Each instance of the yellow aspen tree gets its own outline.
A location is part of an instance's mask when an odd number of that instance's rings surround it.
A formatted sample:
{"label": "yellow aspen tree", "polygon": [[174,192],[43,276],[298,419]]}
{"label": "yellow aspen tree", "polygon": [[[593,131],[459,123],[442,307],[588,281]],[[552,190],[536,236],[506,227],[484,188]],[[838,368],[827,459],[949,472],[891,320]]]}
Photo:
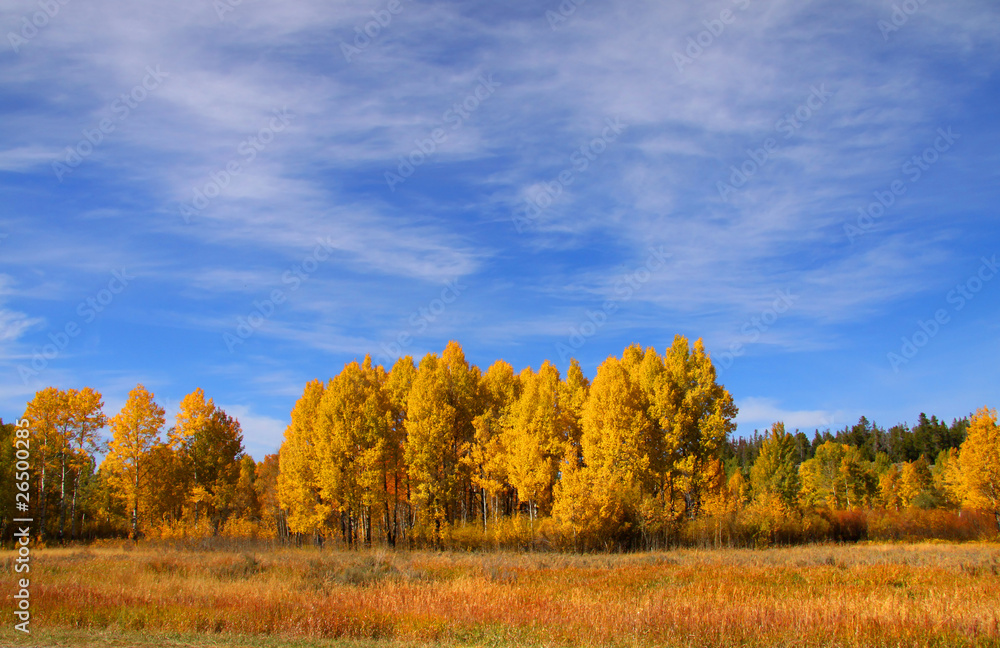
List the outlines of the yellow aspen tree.
{"label": "yellow aspen tree", "polygon": [[73,490],[70,511],[70,537],[75,540],[77,536],[77,506],[79,497],[81,473],[93,468],[94,454],[102,449],[102,443],[98,432],[107,425],[107,418],[103,411],[104,404],[100,393],[87,386],[78,391],[71,390],[71,405],[74,419],[72,439],[73,467]]}
{"label": "yellow aspen tree", "polygon": [[140,504],[150,477],[150,452],[158,443],[161,430],[165,422],[164,409],[155,403],[153,395],[140,383],[131,392],[121,411],[110,420],[112,438],[109,444],[109,451],[102,466],[107,469],[110,483],[127,503],[131,519],[131,538],[138,538],[140,522]]}
{"label": "yellow aspen tree", "polygon": [[802,463],[799,469],[801,478],[803,504],[828,508],[832,510],[844,508],[847,500],[844,474],[841,470],[847,446],[833,441],[829,441],[817,447],[814,457]]}
{"label": "yellow aspen tree", "polygon": [[412,488],[411,494],[417,520],[422,525],[433,525],[435,542],[441,543],[442,526],[447,523],[448,505],[454,490],[457,459],[454,444],[454,432],[456,424],[456,409],[450,402],[448,377],[441,360],[434,354],[428,354],[422,359],[408,399],[406,426],[407,436],[405,455]]}
{"label": "yellow aspen tree", "polygon": [[484,409],[480,393],[481,373],[478,367],[469,364],[459,343],[450,340],[441,354],[441,369],[444,373],[448,391],[448,401],[455,413],[449,458],[453,465],[454,479],[446,511],[449,523],[459,519],[463,522],[474,516],[477,508],[473,501],[475,492],[471,471],[471,465],[468,459],[475,443],[475,433],[474,420]]}
{"label": "yellow aspen tree", "polygon": [[709,461],[704,473],[705,490],[700,511],[708,515],[717,516],[737,508],[732,499],[732,494],[728,486],[729,484],[723,462],[717,458]]}
{"label": "yellow aspen tree", "polygon": [[741,470],[736,470],[728,480],[727,484],[728,496],[727,501],[730,505],[729,511],[737,511],[741,510],[751,501],[752,495],[752,488],[750,483],[746,478]]}
{"label": "yellow aspen tree", "polygon": [[394,433],[394,418],[392,402],[388,388],[388,375],[383,366],[373,365],[370,356],[366,356],[362,365],[363,388],[364,392],[361,471],[361,482],[363,494],[365,540],[369,545],[372,541],[372,526],[375,512],[377,511],[387,544],[394,545],[394,529],[389,525],[391,504],[390,481],[398,468],[399,450]]}
{"label": "yellow aspen tree", "polygon": [[553,514],[559,527],[571,531],[575,542],[587,546],[596,543],[609,547],[630,537],[637,524],[644,486],[648,485],[650,460],[648,449],[650,421],[642,391],[632,380],[627,368],[618,358],[611,356],[599,366],[582,412],[582,467],[566,466],[556,492]]}
{"label": "yellow aspen tree", "polygon": [[406,427],[407,404],[417,370],[410,355],[397,360],[390,371],[386,384],[386,391],[388,396],[391,415],[390,437],[388,442],[387,455],[392,471],[387,480],[387,488],[392,494],[391,524],[388,520],[386,526],[391,529],[390,545],[395,546],[401,533],[405,534],[410,525],[411,515],[409,489],[409,480],[406,467],[405,450],[407,436]]}
{"label": "yellow aspen tree", "polygon": [[[182,506],[189,506],[193,509],[194,523],[197,524],[201,514],[202,504],[208,500],[207,490],[203,482],[205,476],[197,474],[200,462],[192,455],[192,448],[196,441],[196,436],[207,426],[215,408],[212,399],[205,400],[203,390],[199,387],[181,399],[175,423],[167,432],[168,444],[178,459],[178,476],[182,479],[185,496]],[[182,515],[182,511],[176,511],[177,516]]]}
{"label": "yellow aspen tree", "polygon": [[319,407],[317,448],[320,458],[319,483],[324,499],[336,503],[340,513],[343,538],[351,545],[360,538],[368,545],[371,541],[371,509],[384,505],[387,464],[387,441],[392,423],[392,410],[385,386],[386,376],[382,367],[372,367],[371,358],[366,356],[364,364],[350,363],[330,382]]}
{"label": "yellow aspen tree", "polygon": [[332,512],[332,506],[322,498],[316,472],[319,467],[317,449],[317,411],[325,389],[324,383],[314,379],[305,386],[303,394],[296,403],[291,413],[291,421],[285,432],[283,442],[279,451],[278,497],[281,509],[287,512],[286,522],[290,533],[302,534],[311,533],[319,535],[323,532]]}
{"label": "yellow aspen tree", "polygon": [[551,503],[552,490],[558,471],[564,445],[561,433],[562,418],[560,414],[560,376],[555,366],[546,361],[537,374],[527,367],[520,375],[521,394],[512,409],[505,435],[504,445],[507,450],[507,472],[510,483],[516,490],[520,500],[528,503],[529,518],[533,521],[540,507],[543,514],[547,513]]}
{"label": "yellow aspen tree", "polygon": [[256,486],[257,472],[257,464],[251,456],[244,454],[238,462],[238,477],[235,487],[235,493],[233,501],[233,517],[243,520],[252,521],[260,520],[262,509]]}
{"label": "yellow aspen tree", "polygon": [[599,366],[583,412],[583,453],[585,465],[592,468],[603,467],[621,476],[623,482],[641,487],[648,481],[650,464],[649,447],[651,421],[648,417],[642,391],[632,380],[624,364],[612,355]]}
{"label": "yellow aspen tree", "polygon": [[794,437],[786,432],[783,422],[777,422],[772,425],[770,433],[762,445],[760,455],[751,469],[750,479],[756,502],[772,509],[773,513],[780,514],[790,512],[796,508],[800,487],[799,473],[795,464],[796,449]]}
{"label": "yellow aspen tree", "polygon": [[708,487],[706,470],[712,460],[720,458],[723,446],[734,429],[737,410],[731,395],[718,381],[716,371],[700,339],[691,347],[685,336],[677,335],[663,358],[663,370],[656,387],[655,398],[650,410],[658,428],[656,443],[658,482],[665,504],[679,516],[691,516],[698,512],[702,496]]}
{"label": "yellow aspen tree", "polygon": [[504,443],[504,433],[511,415],[511,410],[519,397],[521,386],[519,377],[514,374],[513,367],[503,360],[497,360],[484,374],[481,381],[481,394],[484,411],[474,419],[475,439],[467,460],[471,467],[473,483],[480,489],[481,521],[486,532],[491,500],[495,522],[499,506],[496,497],[509,486],[506,461],[507,453]]}
{"label": "yellow aspen tree", "polygon": [[29,441],[31,449],[35,475],[38,481],[33,499],[35,509],[39,518],[39,540],[44,541],[47,536],[47,514],[49,506],[49,485],[52,478],[53,468],[58,466],[59,454],[64,445],[60,430],[64,399],[63,394],[56,387],[49,387],[37,392],[32,400],[27,405],[23,418],[28,419],[31,424],[29,428],[30,434]]}
{"label": "yellow aspen tree", "polygon": [[627,548],[634,535],[637,523],[637,509],[640,504],[638,488],[632,483],[625,482],[622,476],[607,465],[578,467],[568,464],[555,488],[555,498],[552,515],[557,528],[571,545],[578,550],[598,548],[606,551],[618,548]]}
{"label": "yellow aspen tree", "polygon": [[288,532],[285,517],[278,495],[278,482],[280,467],[279,453],[265,455],[262,461],[257,463],[254,487],[259,504],[264,528],[274,533],[282,540],[288,539]]}
{"label": "yellow aspen tree", "polygon": [[64,541],[67,514],[70,519],[70,536],[76,538],[76,512],[80,474],[91,465],[93,455],[100,447],[99,430],[105,426],[107,420],[102,410],[103,404],[100,393],[88,387],[63,391],[50,387],[37,393],[26,409],[25,417],[32,421],[32,443],[40,476],[38,503],[40,510],[40,527],[45,533],[49,494],[48,488],[53,476],[58,479],[58,524],[56,533],[60,541]]}
{"label": "yellow aspen tree", "polygon": [[191,444],[196,433],[204,427],[215,410],[213,399],[205,400],[204,392],[201,388],[197,388],[192,392],[186,395],[180,402],[175,425],[167,431],[169,444],[174,451],[183,455]]}
{"label": "yellow aspen tree", "polygon": [[359,402],[353,397],[351,381],[359,381],[360,367],[355,362],[345,366],[341,372],[329,381],[316,412],[315,430],[316,478],[321,498],[330,505],[338,517],[342,539],[349,544],[353,544],[355,531],[353,525],[359,493],[353,464],[355,460],[353,432],[360,424]]}
{"label": "yellow aspen tree", "polygon": [[904,504],[904,499],[902,493],[902,485],[901,472],[898,466],[893,464],[879,478],[879,496],[882,504],[885,508],[898,511]]}
{"label": "yellow aspen tree", "polygon": [[871,463],[864,459],[860,449],[852,445],[846,445],[839,471],[844,488],[845,504],[848,509],[855,509],[870,508],[877,494],[878,482]]}
{"label": "yellow aspen tree", "polygon": [[572,359],[565,379],[561,385],[560,403],[563,417],[562,426],[563,443],[566,446],[563,451],[563,463],[572,463],[578,466],[582,463],[582,418],[584,405],[588,396],[590,384],[576,359]]}
{"label": "yellow aspen tree", "polygon": [[922,456],[915,461],[904,463],[901,472],[901,494],[904,506],[917,506],[919,498],[931,489],[933,485],[933,478],[926,457]]}
{"label": "yellow aspen tree", "polygon": [[993,513],[1000,531],[1000,428],[997,423],[997,410],[983,407],[971,417],[966,439],[961,446],[959,457],[963,500],[967,506]]}
{"label": "yellow aspen tree", "polygon": [[961,504],[963,499],[962,492],[962,477],[959,456],[959,451],[956,447],[940,451],[933,467],[933,481],[935,489],[940,495],[945,506],[949,508],[958,508]]}

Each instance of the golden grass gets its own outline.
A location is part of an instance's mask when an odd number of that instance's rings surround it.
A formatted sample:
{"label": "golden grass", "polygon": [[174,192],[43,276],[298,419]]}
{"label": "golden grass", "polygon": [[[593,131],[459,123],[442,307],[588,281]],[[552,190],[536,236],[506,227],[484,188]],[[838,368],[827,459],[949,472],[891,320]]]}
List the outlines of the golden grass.
{"label": "golden grass", "polygon": [[[187,551],[155,546],[37,550],[32,571],[33,639],[29,641],[12,629],[12,588],[5,585],[5,611],[0,644],[68,646],[372,646],[376,645],[605,646],[1000,646],[1000,544],[922,544],[918,545],[821,545],[764,550],[690,550],[622,555],[322,551],[315,549],[277,549],[243,553],[235,551]],[[14,584],[10,551],[0,555],[0,579]]]}

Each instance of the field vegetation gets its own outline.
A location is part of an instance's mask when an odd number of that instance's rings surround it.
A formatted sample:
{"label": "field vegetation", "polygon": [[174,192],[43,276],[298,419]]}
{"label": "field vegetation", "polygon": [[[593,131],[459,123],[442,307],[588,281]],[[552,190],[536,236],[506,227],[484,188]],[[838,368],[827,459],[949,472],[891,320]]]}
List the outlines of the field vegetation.
{"label": "field vegetation", "polygon": [[[38,551],[33,569],[33,632],[29,639],[5,626],[0,632],[3,645],[90,646],[368,646],[372,645],[607,646],[1000,646],[1000,544],[976,543],[814,545],[768,549],[682,549],[665,552],[614,554],[325,550],[215,541],[183,544],[129,542]],[[0,559],[4,581],[13,578],[11,553]]]}

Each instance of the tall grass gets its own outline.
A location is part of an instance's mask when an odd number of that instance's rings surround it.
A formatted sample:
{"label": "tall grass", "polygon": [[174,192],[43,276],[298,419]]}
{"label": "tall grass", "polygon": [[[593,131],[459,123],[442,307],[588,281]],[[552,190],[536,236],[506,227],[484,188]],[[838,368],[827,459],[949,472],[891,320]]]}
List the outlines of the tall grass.
{"label": "tall grass", "polygon": [[[596,554],[343,551],[259,547],[184,549],[168,545],[122,543],[118,546],[39,550],[31,573],[34,640],[47,632],[68,632],[90,644],[117,645],[99,637],[193,632],[217,642],[226,638],[274,636],[289,639],[371,639],[392,643],[445,643],[462,645],[675,646],[1000,646],[1000,544],[818,545],[771,549],[683,550],[616,555]],[[0,558],[0,580],[14,582],[12,557],[9,551]],[[7,624],[0,631],[0,644],[27,645]],[[11,589],[7,588],[5,605],[12,610]]]}

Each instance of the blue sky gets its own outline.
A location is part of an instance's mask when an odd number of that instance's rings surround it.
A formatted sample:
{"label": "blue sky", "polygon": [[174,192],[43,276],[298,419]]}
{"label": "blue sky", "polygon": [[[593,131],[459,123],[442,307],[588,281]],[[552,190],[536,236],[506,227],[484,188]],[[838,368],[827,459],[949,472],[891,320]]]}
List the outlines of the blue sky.
{"label": "blue sky", "polygon": [[329,377],[368,352],[390,364],[400,352],[419,357],[455,338],[480,368],[502,357],[519,369],[551,358],[563,372],[574,355],[591,377],[602,360],[634,342],[664,350],[676,333],[704,339],[740,409],[740,434],[779,420],[808,431],[851,424],[863,414],[883,425],[915,420],[921,410],[950,420],[996,402],[1000,360],[997,204],[1000,199],[1000,6],[990,0],[641,2],[422,2],[418,0],[122,2],[103,0],[4,0],[0,7],[0,328],[0,413],[9,421],[42,386],[95,387],[113,414],[141,381],[172,414],[182,396],[199,386],[243,423],[247,449],[258,459],[277,449],[292,406],[308,379]]}

